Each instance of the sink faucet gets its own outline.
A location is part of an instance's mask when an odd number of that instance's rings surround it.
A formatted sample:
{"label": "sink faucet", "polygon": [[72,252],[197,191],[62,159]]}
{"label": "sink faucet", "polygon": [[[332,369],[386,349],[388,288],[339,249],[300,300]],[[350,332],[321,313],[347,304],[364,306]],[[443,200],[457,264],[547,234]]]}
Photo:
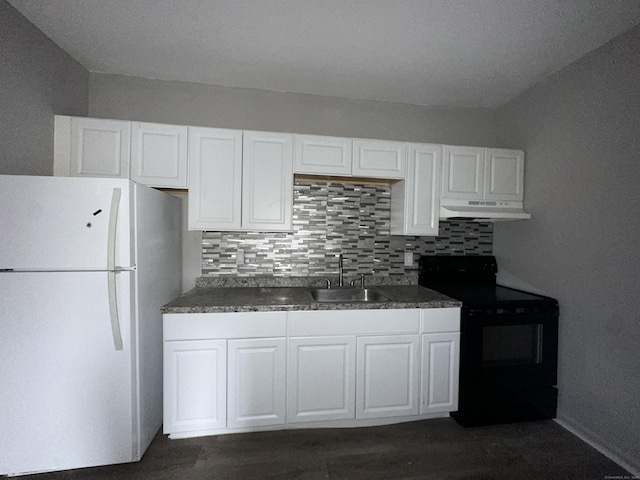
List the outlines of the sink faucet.
{"label": "sink faucet", "polygon": [[344,286],[344,282],[343,265],[343,253],[339,254],[339,286],[342,287]]}

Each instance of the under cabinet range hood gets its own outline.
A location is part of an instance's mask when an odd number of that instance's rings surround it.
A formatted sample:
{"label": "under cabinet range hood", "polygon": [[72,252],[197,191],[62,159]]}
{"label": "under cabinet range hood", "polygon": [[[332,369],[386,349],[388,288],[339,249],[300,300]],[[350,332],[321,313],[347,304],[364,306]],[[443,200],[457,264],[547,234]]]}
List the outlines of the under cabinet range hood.
{"label": "under cabinet range hood", "polygon": [[460,219],[482,221],[496,221],[517,220],[530,219],[531,215],[523,209],[523,202],[507,201],[473,200],[448,199],[441,199],[440,208],[440,219],[445,220]]}

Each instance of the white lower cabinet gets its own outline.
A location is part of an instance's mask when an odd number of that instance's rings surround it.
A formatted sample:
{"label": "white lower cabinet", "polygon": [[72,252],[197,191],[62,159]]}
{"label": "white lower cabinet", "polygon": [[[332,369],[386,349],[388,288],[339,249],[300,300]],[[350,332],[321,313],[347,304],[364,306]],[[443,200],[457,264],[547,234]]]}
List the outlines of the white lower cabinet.
{"label": "white lower cabinet", "polygon": [[417,415],[419,400],[418,376],[419,366],[419,335],[400,335],[396,336],[386,336],[358,337],[357,342],[357,357],[356,418],[365,419]]}
{"label": "white lower cabinet", "polygon": [[179,437],[255,430],[309,427],[375,425],[443,416],[457,409],[458,385],[460,308],[441,308],[437,309],[380,309],[198,314],[165,314],[164,322],[164,432]]}
{"label": "white lower cabinet", "polygon": [[285,384],[286,342],[284,338],[228,340],[227,428],[248,427],[285,424]]}
{"label": "white lower cabinet", "polygon": [[448,332],[444,333],[424,334],[422,338],[422,382],[422,399],[420,413],[429,413],[448,412],[457,410],[458,400],[458,383],[460,332]]}
{"label": "white lower cabinet", "polygon": [[354,401],[355,389],[356,341],[355,336],[337,336],[335,337],[306,337],[289,339],[288,395],[287,404],[287,422],[292,423],[329,420],[355,419],[355,405]]}
{"label": "white lower cabinet", "polygon": [[191,340],[183,341],[164,342],[164,433],[175,433],[226,428],[226,377],[227,373],[226,356],[227,340]]}

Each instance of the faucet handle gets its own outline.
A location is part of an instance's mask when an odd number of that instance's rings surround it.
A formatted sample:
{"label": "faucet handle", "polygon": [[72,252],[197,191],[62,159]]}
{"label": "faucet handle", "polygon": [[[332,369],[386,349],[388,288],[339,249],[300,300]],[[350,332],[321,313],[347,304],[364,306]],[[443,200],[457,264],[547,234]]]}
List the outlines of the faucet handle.
{"label": "faucet handle", "polygon": [[331,280],[327,278],[321,278],[322,281],[326,282],[326,287],[327,289],[331,289],[332,285],[331,284]]}
{"label": "faucet handle", "polygon": [[360,284],[360,288],[365,288],[365,276],[364,274],[360,274],[359,277],[352,280],[351,283],[352,286],[356,286],[356,282],[358,282],[358,280]]}

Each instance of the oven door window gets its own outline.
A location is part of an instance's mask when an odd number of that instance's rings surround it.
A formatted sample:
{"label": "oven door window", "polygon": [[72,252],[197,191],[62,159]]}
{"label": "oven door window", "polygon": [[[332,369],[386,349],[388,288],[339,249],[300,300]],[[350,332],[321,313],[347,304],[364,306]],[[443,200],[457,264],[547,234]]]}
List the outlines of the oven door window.
{"label": "oven door window", "polygon": [[542,363],[543,324],[526,324],[524,325],[495,325],[483,327],[482,364],[486,367],[497,367],[517,365],[533,365]]}

